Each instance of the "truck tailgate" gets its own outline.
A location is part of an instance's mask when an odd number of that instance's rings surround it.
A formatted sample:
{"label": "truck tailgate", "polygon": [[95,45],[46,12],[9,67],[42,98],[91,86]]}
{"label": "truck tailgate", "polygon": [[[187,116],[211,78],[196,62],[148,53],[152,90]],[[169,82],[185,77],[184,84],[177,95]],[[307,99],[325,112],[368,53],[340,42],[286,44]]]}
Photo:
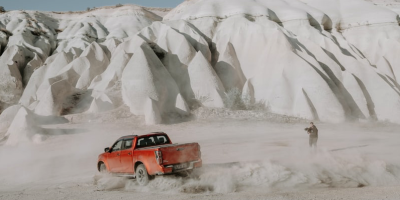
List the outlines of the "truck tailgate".
{"label": "truck tailgate", "polygon": [[197,160],[199,159],[199,147],[198,143],[188,143],[186,144],[175,144],[167,145],[159,147],[159,148],[162,153],[163,161],[163,165],[174,164],[180,163],[184,163]]}

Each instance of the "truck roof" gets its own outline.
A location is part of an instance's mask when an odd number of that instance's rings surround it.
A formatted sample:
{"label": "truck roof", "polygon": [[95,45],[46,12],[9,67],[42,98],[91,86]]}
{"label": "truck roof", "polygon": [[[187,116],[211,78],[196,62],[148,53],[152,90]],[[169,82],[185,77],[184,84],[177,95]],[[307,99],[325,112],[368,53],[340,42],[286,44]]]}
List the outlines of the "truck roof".
{"label": "truck roof", "polygon": [[161,134],[166,135],[166,133],[162,132],[153,132],[146,134],[137,136],[140,137],[145,137],[155,135],[160,135]]}
{"label": "truck roof", "polygon": [[154,135],[165,134],[167,133],[161,132],[152,132],[147,134],[141,135],[128,135],[120,137],[118,140],[121,139],[129,139],[137,137],[144,137]]}
{"label": "truck roof", "polygon": [[133,138],[139,136],[137,135],[125,135],[127,136],[123,136],[118,139],[118,140],[121,139],[128,139]]}

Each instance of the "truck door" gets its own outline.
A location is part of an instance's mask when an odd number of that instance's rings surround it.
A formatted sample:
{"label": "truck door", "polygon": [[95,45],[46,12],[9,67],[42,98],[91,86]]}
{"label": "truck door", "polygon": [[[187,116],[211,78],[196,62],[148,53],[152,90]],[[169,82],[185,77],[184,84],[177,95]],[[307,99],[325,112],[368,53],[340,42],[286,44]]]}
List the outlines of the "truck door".
{"label": "truck door", "polygon": [[121,151],[120,157],[121,161],[121,172],[124,173],[128,173],[132,174],[134,173],[133,164],[133,138],[128,138],[130,139],[124,139],[123,142],[123,148]]}
{"label": "truck door", "polygon": [[119,140],[112,146],[111,151],[107,158],[107,160],[109,167],[110,172],[121,172],[119,171],[121,167],[120,158],[121,151],[123,140]]}

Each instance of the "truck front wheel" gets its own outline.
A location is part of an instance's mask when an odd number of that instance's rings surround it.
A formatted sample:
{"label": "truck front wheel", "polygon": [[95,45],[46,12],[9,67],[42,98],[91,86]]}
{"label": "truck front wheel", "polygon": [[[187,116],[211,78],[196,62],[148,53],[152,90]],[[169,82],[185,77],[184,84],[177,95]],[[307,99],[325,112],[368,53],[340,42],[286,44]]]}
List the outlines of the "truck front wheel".
{"label": "truck front wheel", "polygon": [[101,173],[107,173],[108,172],[106,167],[104,163],[101,163],[99,167],[100,174]]}
{"label": "truck front wheel", "polygon": [[135,171],[136,177],[136,179],[139,185],[143,186],[147,185],[150,179],[150,177],[144,165],[143,164],[139,164],[136,169]]}

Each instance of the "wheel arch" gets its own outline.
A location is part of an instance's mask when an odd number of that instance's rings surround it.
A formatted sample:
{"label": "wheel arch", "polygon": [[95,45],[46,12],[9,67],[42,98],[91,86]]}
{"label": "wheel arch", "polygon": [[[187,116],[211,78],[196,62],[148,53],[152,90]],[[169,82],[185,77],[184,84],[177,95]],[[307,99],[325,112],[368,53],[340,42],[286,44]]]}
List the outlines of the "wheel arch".
{"label": "wheel arch", "polygon": [[134,171],[136,174],[136,170],[139,165],[142,164],[144,165],[144,167],[149,175],[152,176],[157,174],[155,173],[153,168],[152,170],[152,165],[151,161],[149,164],[146,160],[137,160],[134,164]]}
{"label": "wheel arch", "polygon": [[143,164],[145,166],[146,170],[148,170],[145,164],[141,161],[136,161],[134,165],[134,172],[136,172],[136,168],[141,164]]}

